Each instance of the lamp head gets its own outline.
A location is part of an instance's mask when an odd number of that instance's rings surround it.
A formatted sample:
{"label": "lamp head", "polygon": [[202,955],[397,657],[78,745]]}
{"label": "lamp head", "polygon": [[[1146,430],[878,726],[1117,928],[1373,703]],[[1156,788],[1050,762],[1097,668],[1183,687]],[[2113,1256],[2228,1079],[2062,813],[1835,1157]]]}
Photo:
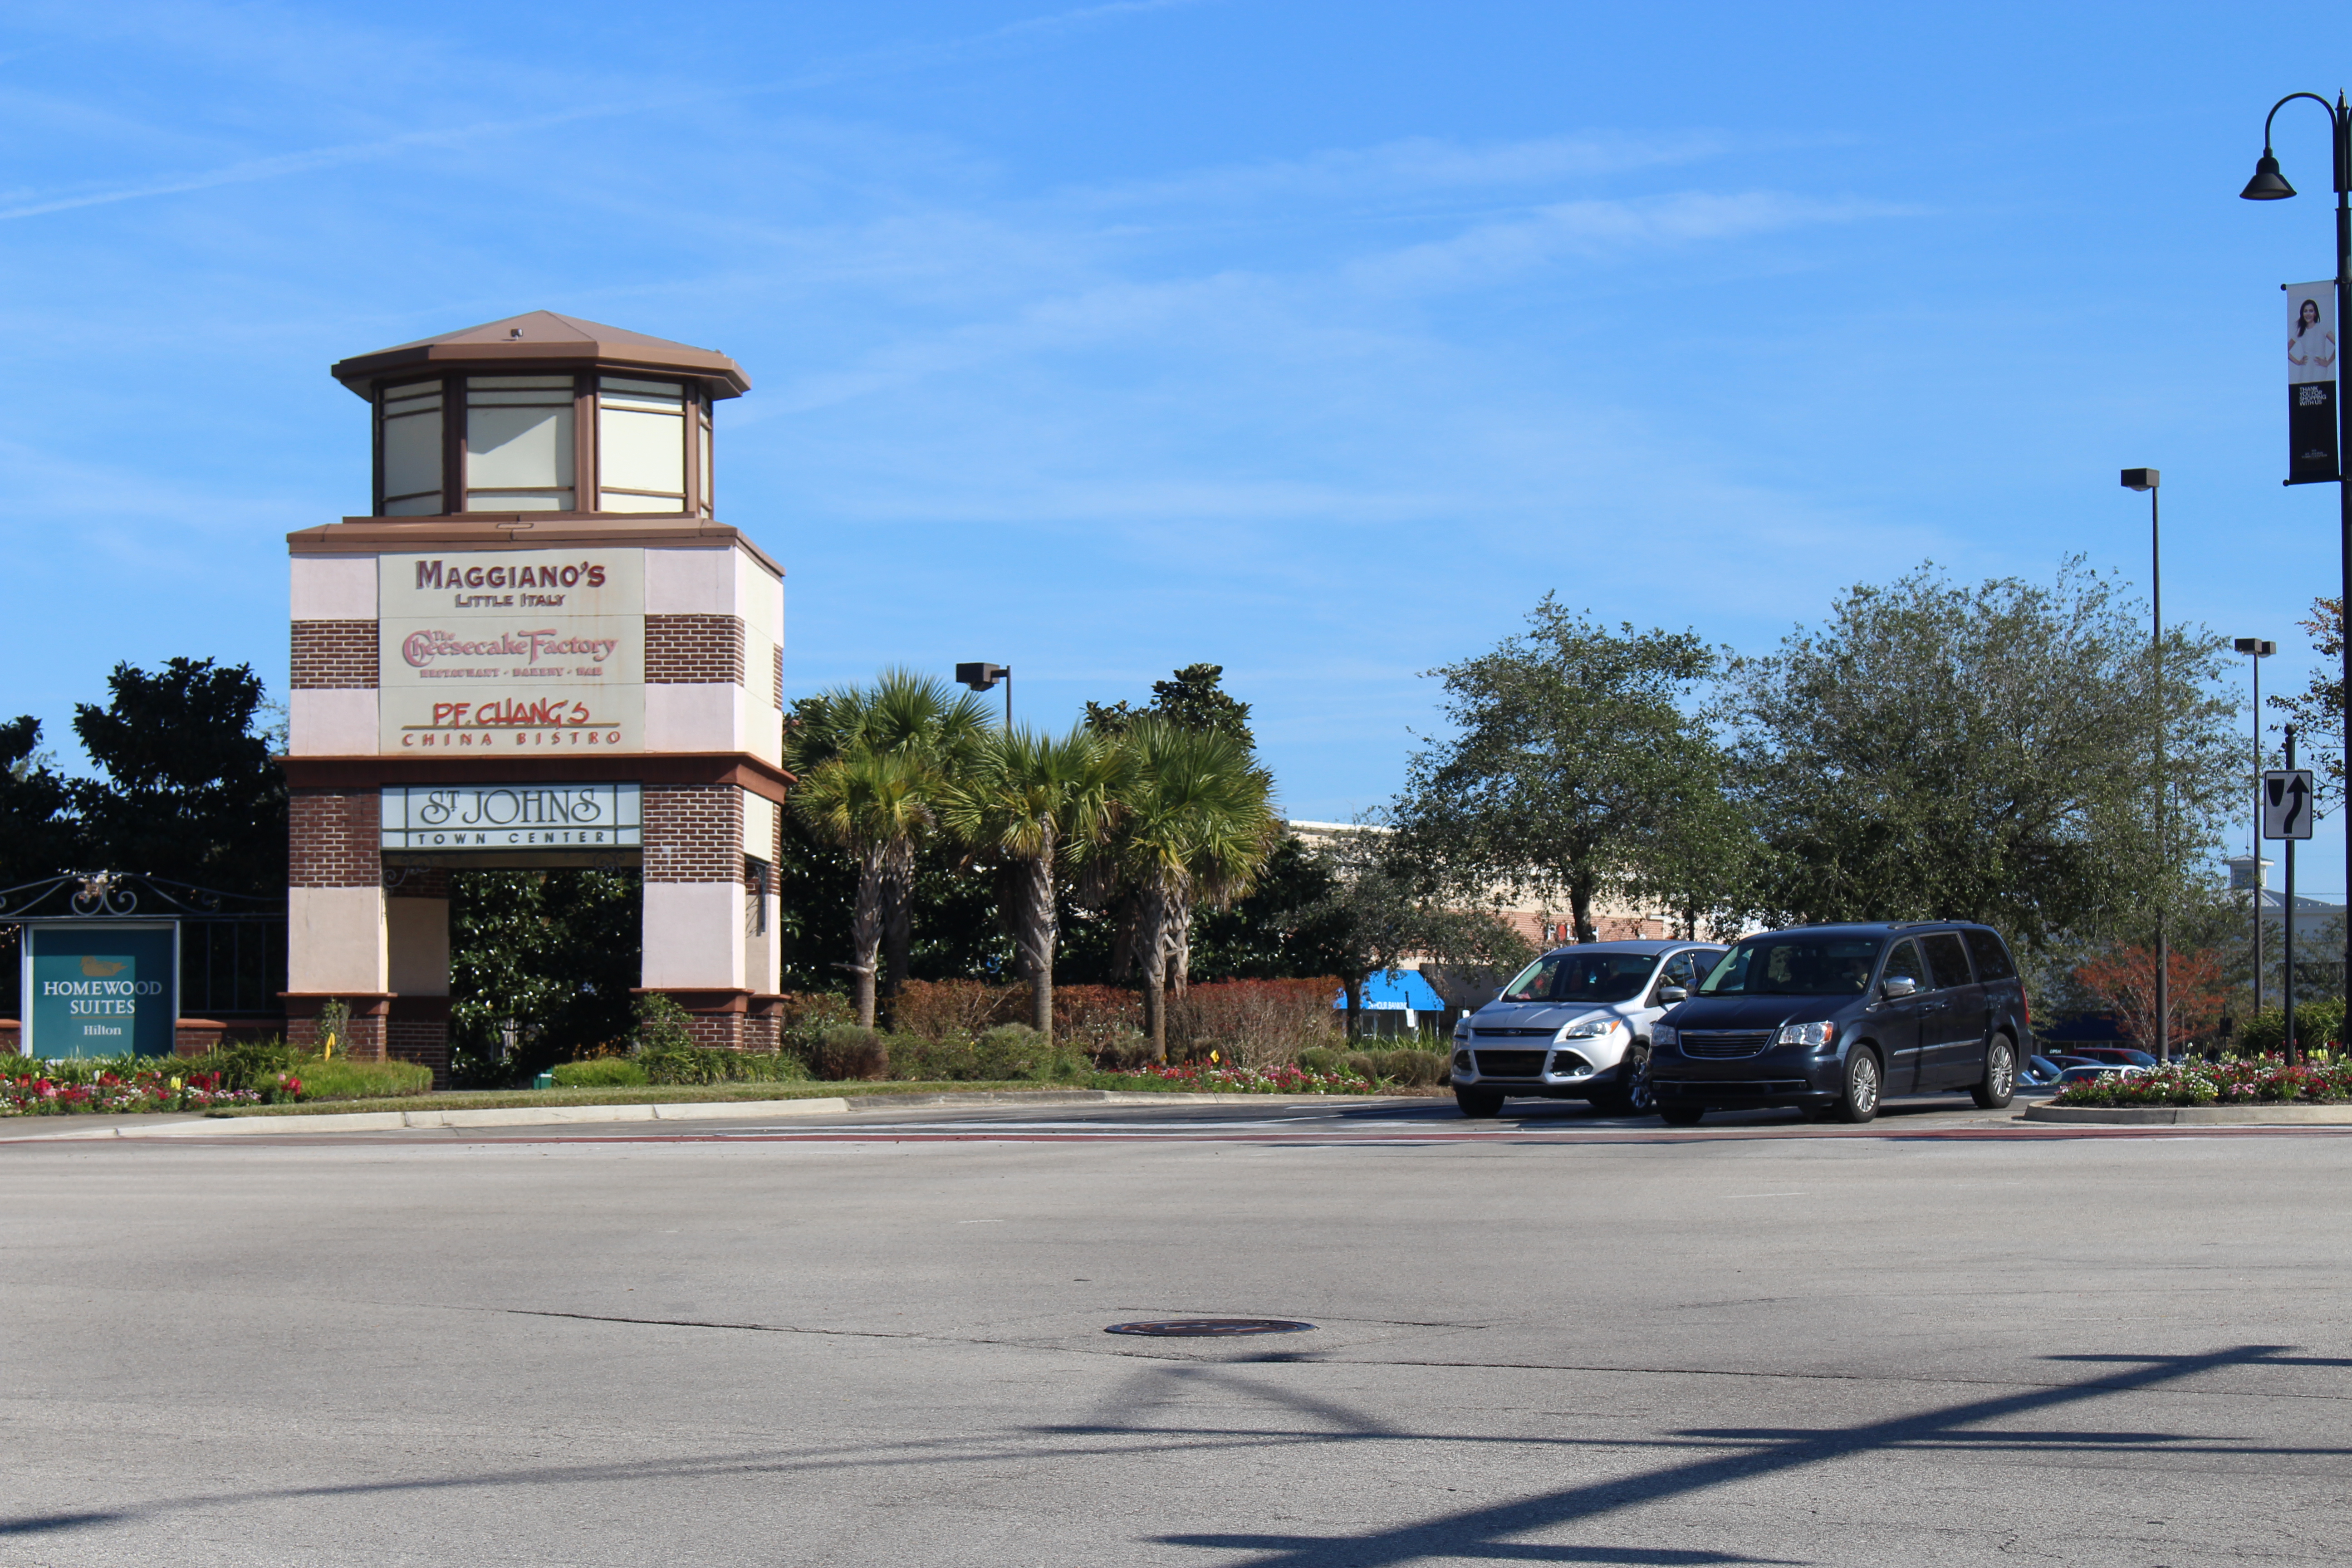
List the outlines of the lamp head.
{"label": "lamp head", "polygon": [[2242,200],[2273,200],[2290,198],[2298,194],[2281,174],[2279,163],[2267,146],[2258,161],[2256,171],[2241,193]]}
{"label": "lamp head", "polygon": [[2276,645],[2274,641],[2250,637],[2234,638],[2235,651],[2252,656],[2257,658],[2270,657],[2275,654]]}
{"label": "lamp head", "polygon": [[976,692],[992,690],[1001,678],[1011,676],[1011,668],[986,662],[958,663],[956,669],[956,680]]}
{"label": "lamp head", "polygon": [[2159,487],[2160,470],[2149,468],[2121,469],[2121,482],[2124,487],[2138,491],[2153,490]]}

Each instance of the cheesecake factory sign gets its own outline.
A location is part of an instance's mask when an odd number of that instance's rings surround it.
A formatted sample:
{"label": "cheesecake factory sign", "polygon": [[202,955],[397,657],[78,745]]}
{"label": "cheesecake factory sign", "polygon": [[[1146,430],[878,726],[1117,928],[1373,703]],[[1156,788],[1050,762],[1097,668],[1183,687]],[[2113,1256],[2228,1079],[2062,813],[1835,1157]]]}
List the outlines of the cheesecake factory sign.
{"label": "cheesecake factory sign", "polygon": [[389,754],[498,752],[508,755],[635,752],[643,749],[644,603],[642,552],[625,549],[551,550],[382,556],[379,570],[380,750]]}

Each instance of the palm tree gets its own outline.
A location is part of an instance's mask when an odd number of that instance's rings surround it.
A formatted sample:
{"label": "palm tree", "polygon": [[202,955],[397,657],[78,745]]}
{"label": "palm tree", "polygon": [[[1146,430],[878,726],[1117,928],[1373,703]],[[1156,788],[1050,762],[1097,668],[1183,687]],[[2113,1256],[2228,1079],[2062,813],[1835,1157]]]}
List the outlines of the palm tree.
{"label": "palm tree", "polygon": [[1033,1026],[1051,1043],[1053,1029],[1053,971],[1057,946],[1056,861],[1081,858],[1108,837],[1115,800],[1129,764],[1129,751],[1080,726],[1058,738],[1023,730],[997,731],[979,751],[961,780],[943,790],[938,809],[942,826],[976,852],[995,858],[1008,867],[1003,902],[1022,973],[1032,985]]}
{"label": "palm tree", "polygon": [[877,752],[861,746],[831,758],[803,774],[792,798],[795,810],[819,833],[841,846],[858,864],[858,885],[852,913],[850,972],[858,1024],[870,1028],[875,1024],[877,968],[890,889],[910,884],[914,842],[934,818],[925,795],[930,776],[919,760],[904,754]]}
{"label": "palm tree", "polygon": [[1134,721],[1120,742],[1129,755],[1117,802],[1120,824],[1110,852],[1135,903],[1137,958],[1141,971],[1146,1030],[1155,1061],[1166,1059],[1165,995],[1171,965],[1187,942],[1193,908],[1203,903],[1221,905],[1244,894],[1277,841],[1283,826],[1272,802],[1273,780],[1246,743],[1228,734],[1186,729],[1152,716]]}
{"label": "palm tree", "polygon": [[947,683],[904,668],[887,669],[873,689],[841,688],[799,705],[786,734],[786,755],[800,782],[792,797],[794,810],[814,828],[846,849],[858,863],[859,883],[852,918],[852,952],[849,963],[861,1026],[874,1024],[877,968],[882,942],[888,940],[892,990],[905,978],[908,907],[918,843],[935,820],[931,804],[973,757],[989,730],[989,710],[974,694],[951,695]]}

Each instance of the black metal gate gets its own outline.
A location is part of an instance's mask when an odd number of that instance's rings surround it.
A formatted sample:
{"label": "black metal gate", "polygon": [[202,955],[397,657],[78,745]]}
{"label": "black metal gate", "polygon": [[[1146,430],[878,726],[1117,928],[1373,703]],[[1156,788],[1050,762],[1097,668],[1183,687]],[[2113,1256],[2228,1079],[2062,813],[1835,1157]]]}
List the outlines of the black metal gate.
{"label": "black metal gate", "polygon": [[288,917],[284,901],[231,894],[140,874],[78,872],[0,890],[0,1016],[22,1017],[21,921],[142,919],[174,921],[180,927],[179,1014],[236,1025],[278,1024],[285,1013],[281,994],[287,988]]}

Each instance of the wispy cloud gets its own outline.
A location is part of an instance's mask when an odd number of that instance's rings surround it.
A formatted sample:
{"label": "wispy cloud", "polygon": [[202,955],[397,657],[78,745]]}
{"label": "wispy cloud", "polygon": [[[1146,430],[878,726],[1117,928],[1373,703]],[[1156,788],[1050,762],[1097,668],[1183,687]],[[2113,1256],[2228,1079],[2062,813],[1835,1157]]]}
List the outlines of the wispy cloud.
{"label": "wispy cloud", "polygon": [[1726,195],[1695,191],[1634,200],[1589,199],[1549,205],[1521,219],[1477,225],[1457,235],[1359,260],[1346,268],[1349,282],[1369,290],[1425,292],[1480,286],[1571,258],[1601,258],[1668,247],[1736,239],[1786,229],[1899,216],[1917,209],[1849,198],[1818,198],[1769,191]]}

